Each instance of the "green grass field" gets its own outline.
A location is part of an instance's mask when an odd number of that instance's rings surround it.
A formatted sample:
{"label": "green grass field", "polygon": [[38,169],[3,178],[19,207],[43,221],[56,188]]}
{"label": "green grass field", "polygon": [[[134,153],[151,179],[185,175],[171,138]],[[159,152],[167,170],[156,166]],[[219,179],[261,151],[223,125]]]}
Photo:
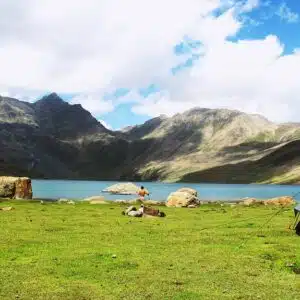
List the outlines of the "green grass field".
{"label": "green grass field", "polygon": [[0,211],[0,299],[178,299],[300,299],[300,252],[300,237],[287,228],[293,219],[293,210],[290,208],[276,216],[266,227],[260,228],[279,208],[205,205],[197,209],[187,209],[161,208],[167,214],[166,218],[131,218],[121,215],[123,207],[116,205],[92,205],[81,203],[73,206],[64,204],[46,204],[23,202],[1,202],[0,206],[13,206],[16,210],[8,211]]}

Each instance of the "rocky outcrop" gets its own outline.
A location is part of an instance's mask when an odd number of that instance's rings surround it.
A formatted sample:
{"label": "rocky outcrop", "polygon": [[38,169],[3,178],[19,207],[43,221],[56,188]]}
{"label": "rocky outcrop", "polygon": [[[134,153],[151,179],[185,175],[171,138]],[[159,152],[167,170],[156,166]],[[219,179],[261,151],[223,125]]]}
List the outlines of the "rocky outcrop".
{"label": "rocky outcrop", "polygon": [[188,188],[178,189],[177,191],[170,194],[167,199],[166,206],[171,207],[189,207],[190,205],[197,206],[200,204],[200,203],[197,197],[197,191],[193,189]]}
{"label": "rocky outcrop", "polygon": [[247,198],[243,199],[240,203],[242,205],[247,206],[251,206],[255,204],[262,204],[262,200],[254,199],[256,198]]}
{"label": "rocky outcrop", "polygon": [[140,188],[136,185],[130,182],[128,183],[119,183],[111,186],[103,190],[102,192],[105,192],[113,194],[126,195],[135,195],[138,193],[139,189]]}
{"label": "rocky outcrop", "polygon": [[247,198],[242,200],[239,204],[242,205],[246,206],[259,205],[264,205],[269,206],[267,205],[284,206],[288,206],[292,205],[296,203],[293,197],[287,196],[283,196],[281,197],[277,197],[265,200],[258,199],[252,198]]}
{"label": "rocky outcrop", "polygon": [[266,205],[285,206],[289,206],[292,205],[296,203],[293,197],[288,196],[284,196],[282,197],[278,197],[267,200],[263,202]]}
{"label": "rocky outcrop", "polygon": [[32,190],[31,179],[27,177],[13,177],[1,176],[0,179],[0,198],[19,199],[32,199]]}

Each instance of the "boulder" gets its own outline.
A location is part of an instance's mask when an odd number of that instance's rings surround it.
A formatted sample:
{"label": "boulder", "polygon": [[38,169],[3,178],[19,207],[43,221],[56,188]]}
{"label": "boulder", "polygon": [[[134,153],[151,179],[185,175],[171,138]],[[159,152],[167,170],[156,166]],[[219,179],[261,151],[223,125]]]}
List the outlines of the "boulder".
{"label": "boulder", "polygon": [[245,198],[247,199],[243,199],[241,203],[240,201],[240,204],[246,206],[250,206],[256,204],[260,204],[263,202],[260,200],[258,200],[254,198]]}
{"label": "boulder", "polygon": [[32,190],[31,179],[27,177],[13,177],[1,176],[0,179],[0,198],[21,199],[32,199]]}
{"label": "boulder", "polygon": [[198,194],[196,190],[191,188],[183,187],[185,188],[182,188],[176,191],[179,192],[186,192],[196,197],[198,196]]}
{"label": "boulder", "polygon": [[284,196],[282,197],[278,197],[270,199],[267,200],[263,202],[266,205],[285,206],[289,206],[292,205],[296,203],[293,197],[288,196]]}
{"label": "boulder", "polygon": [[111,186],[103,190],[102,192],[107,192],[112,194],[127,195],[135,195],[138,193],[139,189],[140,188],[136,185],[130,182],[128,183],[119,183]]}
{"label": "boulder", "polygon": [[197,195],[197,193],[196,191],[192,189],[184,188],[185,189],[180,189],[177,191],[172,193],[168,196],[166,206],[171,207],[187,207],[190,205],[194,205],[198,206],[200,204],[198,199],[195,195],[195,191]]}

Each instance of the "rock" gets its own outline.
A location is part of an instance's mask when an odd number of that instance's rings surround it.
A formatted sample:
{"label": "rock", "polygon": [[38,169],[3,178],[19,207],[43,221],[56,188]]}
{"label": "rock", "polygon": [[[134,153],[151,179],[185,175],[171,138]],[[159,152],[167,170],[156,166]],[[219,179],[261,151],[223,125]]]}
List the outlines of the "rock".
{"label": "rock", "polygon": [[171,207],[187,207],[190,205],[194,205],[198,206],[199,205],[199,201],[195,194],[192,190],[192,188],[190,192],[190,189],[186,189],[186,191],[182,191],[178,190],[178,191],[172,193],[168,196],[166,206]]}
{"label": "rock", "polygon": [[189,208],[197,208],[197,206],[193,204],[186,206]]}
{"label": "rock", "polygon": [[285,206],[289,206],[294,204],[296,203],[293,197],[288,196],[284,196],[282,197],[278,197],[266,200],[263,202],[265,206],[266,205]]}
{"label": "rock", "polygon": [[129,204],[128,201],[124,200],[115,200],[114,202],[118,204]]}
{"label": "rock", "polygon": [[114,259],[118,257],[114,254],[113,256],[112,254],[112,258],[114,258]]}
{"label": "rock", "polygon": [[127,195],[135,195],[138,193],[139,189],[140,188],[136,185],[130,182],[128,183],[119,183],[111,186],[103,190],[103,192],[106,192],[114,194]]}
{"label": "rock", "polygon": [[10,211],[14,209],[13,207],[3,207],[1,208],[0,209],[0,210],[5,211]]}
{"label": "rock", "polygon": [[196,190],[191,188],[183,187],[185,188],[182,188],[176,191],[179,192],[186,192],[196,197],[198,196],[198,194]]}
{"label": "rock", "polygon": [[61,204],[64,203],[68,203],[70,200],[69,199],[61,198],[57,201],[57,202]]}
{"label": "rock", "polygon": [[86,202],[97,201],[103,201],[104,203],[105,198],[102,196],[91,196],[93,197],[89,197],[82,200],[82,201]]}
{"label": "rock", "polygon": [[32,190],[31,179],[23,177],[17,180],[15,184],[16,185],[15,192],[15,199],[32,199]]}
{"label": "rock", "polygon": [[32,190],[31,179],[27,177],[13,177],[1,176],[0,179],[0,198],[21,199],[32,199]]}
{"label": "rock", "polygon": [[60,204],[68,204],[75,205],[75,202],[72,200],[67,199],[63,198],[59,199],[57,202]]}
{"label": "rock", "polygon": [[242,203],[241,201],[240,204],[246,206],[250,206],[256,204],[260,204],[263,202],[260,200],[258,200],[254,198],[245,198],[247,199],[242,199]]}

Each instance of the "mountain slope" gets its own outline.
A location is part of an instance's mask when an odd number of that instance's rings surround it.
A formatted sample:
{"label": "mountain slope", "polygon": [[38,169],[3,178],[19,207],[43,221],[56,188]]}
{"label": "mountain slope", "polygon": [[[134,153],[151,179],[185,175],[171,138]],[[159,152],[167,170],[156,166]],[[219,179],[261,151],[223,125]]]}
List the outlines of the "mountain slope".
{"label": "mountain slope", "polygon": [[258,115],[251,115],[234,110],[197,108],[176,115],[170,118],[162,116],[150,120],[141,125],[131,127],[119,132],[114,132],[107,129],[88,112],[79,105],[71,105],[63,101],[57,94],[53,93],[34,103],[28,103],[9,98],[0,97],[0,175],[24,175],[41,178],[77,178],[107,180],[149,180],[221,182],[274,182],[279,183],[300,182],[300,155],[297,151],[300,137],[300,124],[275,124]]}

